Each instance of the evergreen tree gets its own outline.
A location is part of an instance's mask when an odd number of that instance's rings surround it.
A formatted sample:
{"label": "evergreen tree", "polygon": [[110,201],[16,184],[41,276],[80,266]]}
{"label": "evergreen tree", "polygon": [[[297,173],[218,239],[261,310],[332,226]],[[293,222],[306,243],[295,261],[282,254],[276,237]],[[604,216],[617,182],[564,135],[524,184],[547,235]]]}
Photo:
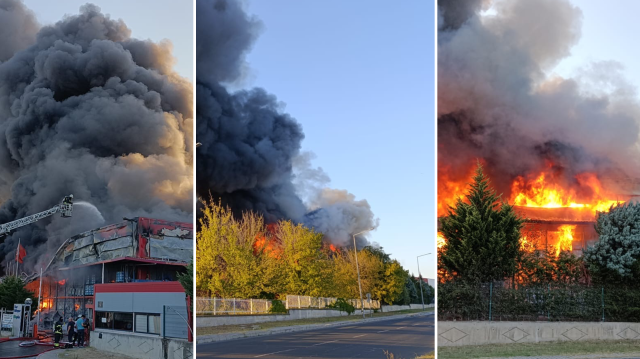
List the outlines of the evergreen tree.
{"label": "evergreen tree", "polygon": [[441,231],[447,242],[446,246],[439,252],[439,262],[445,271],[454,278],[469,281],[487,282],[511,277],[515,274],[517,265],[516,261],[520,251],[519,240],[524,221],[515,212],[512,206],[506,203],[500,203],[500,198],[489,184],[489,179],[484,175],[482,167],[479,162],[469,192],[465,197],[465,201],[458,199],[454,207],[449,207],[448,216],[441,220]]}
{"label": "evergreen tree", "polygon": [[23,304],[27,298],[32,298],[32,312],[36,310],[38,306],[38,299],[33,292],[28,291],[25,287],[25,284],[23,280],[14,276],[5,276],[0,283],[0,308],[13,308],[14,304]]}
{"label": "evergreen tree", "polygon": [[626,203],[611,207],[609,212],[599,212],[597,218],[595,229],[600,238],[594,245],[587,248],[584,253],[584,257],[594,278],[601,281],[636,282],[640,277],[640,233],[640,203]]}

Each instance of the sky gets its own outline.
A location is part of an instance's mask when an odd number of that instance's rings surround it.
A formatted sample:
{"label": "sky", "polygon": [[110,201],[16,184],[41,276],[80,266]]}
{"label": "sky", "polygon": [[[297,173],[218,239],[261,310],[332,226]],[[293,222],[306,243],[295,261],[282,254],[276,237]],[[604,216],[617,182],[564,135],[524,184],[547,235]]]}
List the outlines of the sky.
{"label": "sky", "polygon": [[41,25],[49,25],[61,20],[64,15],[74,15],[79,13],[79,7],[87,3],[92,3],[100,7],[103,13],[108,14],[115,19],[122,19],[132,31],[132,37],[139,39],[150,39],[156,42],[165,39],[170,40],[174,46],[173,53],[176,58],[177,62],[174,68],[182,76],[193,82],[194,51],[193,46],[193,1],[161,0],[96,0],[92,1],[82,0],[23,0],[26,5],[34,12]]}
{"label": "sky", "polygon": [[396,2],[377,0],[362,2],[331,0],[298,1],[292,0],[246,0],[246,11],[263,21],[264,29],[247,58],[251,71],[243,87],[261,86],[284,103],[286,111],[300,122],[304,130],[303,151],[312,151],[316,156],[313,165],[323,168],[332,180],[330,187],[349,190],[358,199],[366,199],[381,223],[368,239],[379,244],[408,270],[418,275],[417,255],[433,253],[420,258],[420,270],[423,277],[436,278],[435,232],[435,134],[434,105],[434,7],[431,2],[419,0]]}
{"label": "sky", "polygon": [[554,70],[558,74],[564,76],[573,76],[581,69],[596,61],[616,61],[624,66],[623,75],[627,81],[637,87],[640,83],[640,62],[638,62],[638,52],[634,37],[640,30],[640,22],[638,22],[637,14],[640,9],[640,2],[635,1],[617,0],[602,1],[598,0],[575,0],[571,3],[581,9],[583,15],[582,22],[582,34],[578,44],[571,50],[571,56],[562,61]]}

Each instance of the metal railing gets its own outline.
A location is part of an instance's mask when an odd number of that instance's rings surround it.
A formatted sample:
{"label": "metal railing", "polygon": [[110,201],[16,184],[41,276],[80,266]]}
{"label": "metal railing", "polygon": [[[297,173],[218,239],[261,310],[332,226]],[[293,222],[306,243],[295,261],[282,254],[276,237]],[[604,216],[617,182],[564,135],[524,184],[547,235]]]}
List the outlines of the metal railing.
{"label": "metal railing", "polygon": [[[285,304],[287,309],[301,309],[308,308],[323,309],[333,304],[337,301],[337,298],[325,297],[316,297],[292,295],[287,295]],[[380,302],[376,300],[367,301],[365,298],[364,303],[364,309],[380,309]],[[357,309],[361,309],[361,301],[358,299],[345,300]]]}
{"label": "metal railing", "polygon": [[258,299],[247,299],[225,298],[212,298],[196,297],[196,315],[241,315],[264,314],[268,314],[272,304],[270,300]]}

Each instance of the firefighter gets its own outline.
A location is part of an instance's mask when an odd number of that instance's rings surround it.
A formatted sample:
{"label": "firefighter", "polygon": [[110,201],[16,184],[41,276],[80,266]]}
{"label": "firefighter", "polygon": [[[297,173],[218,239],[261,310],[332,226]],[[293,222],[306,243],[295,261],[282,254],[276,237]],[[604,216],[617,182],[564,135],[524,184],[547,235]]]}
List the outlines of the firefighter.
{"label": "firefighter", "polygon": [[59,344],[61,339],[62,339],[63,333],[63,319],[61,316],[58,321],[54,324],[54,346],[55,348],[59,348]]}
{"label": "firefighter", "polygon": [[76,324],[72,317],[70,317],[68,322],[67,325],[68,338],[68,342],[72,343],[72,345],[75,345],[76,338],[75,335],[75,326]]}

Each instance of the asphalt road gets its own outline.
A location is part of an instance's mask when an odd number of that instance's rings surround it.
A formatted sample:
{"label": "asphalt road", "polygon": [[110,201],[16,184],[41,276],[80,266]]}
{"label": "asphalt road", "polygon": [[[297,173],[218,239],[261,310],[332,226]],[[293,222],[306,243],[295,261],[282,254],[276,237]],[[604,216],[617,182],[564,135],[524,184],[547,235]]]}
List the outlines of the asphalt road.
{"label": "asphalt road", "polygon": [[281,359],[306,358],[326,359],[333,358],[388,359],[385,352],[392,353],[395,359],[413,359],[417,356],[434,351],[434,315],[429,315],[365,323],[301,332],[280,334],[230,341],[197,345],[197,358],[243,359],[248,358]]}

